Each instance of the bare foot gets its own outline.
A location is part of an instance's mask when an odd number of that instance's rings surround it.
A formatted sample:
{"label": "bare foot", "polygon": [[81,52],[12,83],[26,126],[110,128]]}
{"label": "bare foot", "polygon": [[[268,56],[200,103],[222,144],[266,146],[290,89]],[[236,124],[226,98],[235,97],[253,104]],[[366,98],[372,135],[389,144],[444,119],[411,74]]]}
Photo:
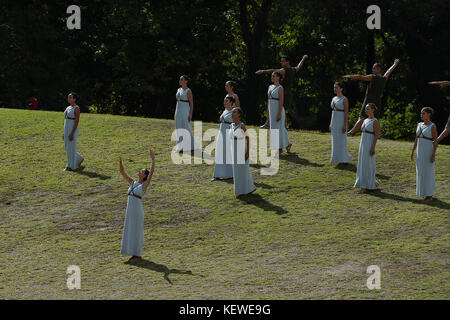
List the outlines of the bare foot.
{"label": "bare foot", "polygon": [[217,178],[212,178],[210,181],[212,182],[218,180]]}
{"label": "bare foot", "polygon": [[66,171],[74,171],[69,167],[67,167],[63,170]]}
{"label": "bare foot", "polygon": [[131,257],[127,262],[128,263],[133,263],[137,262],[141,260],[141,257],[135,256]]}
{"label": "bare foot", "polygon": [[290,150],[292,146],[292,143],[288,145],[286,149],[287,153],[290,153]]}
{"label": "bare foot", "polygon": [[259,127],[262,129],[269,129],[270,127],[269,123],[265,122],[267,123],[265,123]]}
{"label": "bare foot", "polygon": [[429,197],[424,197],[426,198],[422,201],[425,203],[427,203],[434,200],[433,199],[430,195]]}
{"label": "bare foot", "polygon": [[361,194],[367,193],[368,190],[366,189],[361,189],[356,193]]}

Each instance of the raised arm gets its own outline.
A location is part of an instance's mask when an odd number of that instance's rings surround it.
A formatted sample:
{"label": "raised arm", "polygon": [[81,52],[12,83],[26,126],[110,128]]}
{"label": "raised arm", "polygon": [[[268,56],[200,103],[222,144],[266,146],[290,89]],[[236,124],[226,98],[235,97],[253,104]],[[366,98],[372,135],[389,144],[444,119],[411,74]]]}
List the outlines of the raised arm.
{"label": "raised arm", "polygon": [[304,64],[306,60],[307,58],[308,60],[308,56],[306,55],[305,54],[302,58],[302,59],[296,67],[294,67],[296,70],[296,72],[300,71]]}
{"label": "raised arm", "polygon": [[125,179],[128,183],[128,184],[132,184],[130,183],[134,180],[132,178],[128,176],[124,169],[122,161],[122,159],[123,158],[119,157],[120,165],[120,172]]}
{"label": "raised arm", "polygon": [[148,175],[147,179],[143,185],[142,189],[143,189],[144,193],[145,192],[151,181],[152,176],[154,171],[155,163],[155,154],[153,150],[150,150],[150,156],[152,160],[152,164],[149,175]]}
{"label": "raised arm", "polygon": [[271,74],[275,71],[280,71],[281,73],[281,69],[267,69],[263,70],[259,70],[254,73],[258,75],[265,74]]}
{"label": "raised arm", "polygon": [[387,80],[398,65],[399,63],[399,59],[395,59],[394,64],[388,69],[384,75],[385,78],[386,76]]}
{"label": "raised arm", "polygon": [[345,78],[355,80],[360,80],[364,81],[371,82],[373,77],[371,76],[373,75],[344,75],[343,78]]}
{"label": "raised arm", "polygon": [[448,86],[450,86],[450,81],[431,81],[433,82],[428,82],[428,84],[433,85]]}

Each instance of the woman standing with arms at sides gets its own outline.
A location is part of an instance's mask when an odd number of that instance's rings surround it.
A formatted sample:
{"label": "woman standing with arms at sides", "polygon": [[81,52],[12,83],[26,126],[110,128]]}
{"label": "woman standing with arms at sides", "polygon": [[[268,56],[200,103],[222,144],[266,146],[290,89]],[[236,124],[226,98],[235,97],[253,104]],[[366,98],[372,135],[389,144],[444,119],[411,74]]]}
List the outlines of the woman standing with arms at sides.
{"label": "woman standing with arms at sides", "polygon": [[376,105],[372,103],[368,103],[365,108],[365,112],[368,118],[364,120],[361,129],[362,133],[359,150],[357,172],[356,177],[355,188],[361,188],[358,193],[365,193],[369,190],[374,190],[380,185],[376,180],[376,164],[375,147],[380,134],[380,125],[378,120],[374,116],[376,109]]}
{"label": "woman standing with arms at sides", "polygon": [[[196,150],[200,148],[199,144],[195,141],[194,136],[192,132],[192,124],[191,124],[194,105],[192,91],[188,87],[188,83],[191,79],[186,75],[182,75],[179,80],[179,85],[181,86],[177,91],[176,96],[177,102],[175,114],[175,121],[176,133],[177,145],[175,149],[176,152],[184,152],[189,151]],[[187,142],[186,132],[190,137],[190,144],[188,140]]]}
{"label": "woman standing with arms at sides", "polygon": [[250,170],[249,161],[249,152],[250,148],[248,135],[246,133],[246,127],[241,121],[242,109],[238,107],[232,109],[233,122],[229,131],[232,146],[233,168],[234,190],[235,195],[239,198],[243,195],[252,193],[256,190]]}
{"label": "woman standing with arms at sides", "polygon": [[123,236],[121,247],[121,254],[126,255],[133,255],[126,263],[132,263],[141,260],[143,243],[144,225],[144,211],[142,203],[142,197],[149,185],[154,171],[155,163],[155,153],[150,149],[150,156],[152,160],[152,166],[150,170],[144,169],[139,170],[137,182],[127,175],[123,167],[122,158],[119,158],[120,162],[120,172],[130,186],[128,190],[128,199],[125,219],[124,223]]}
{"label": "woman standing with arms at sides", "polygon": [[228,132],[233,121],[232,112],[232,105],[234,105],[235,99],[231,96],[225,96],[224,103],[225,109],[220,117],[221,123],[216,142],[215,159],[215,164],[212,182],[218,179],[229,179],[233,178],[233,170],[231,156],[231,145]]}
{"label": "woman standing with arms at sides", "polygon": [[85,160],[77,151],[77,147],[78,135],[79,131],[78,128],[80,116],[80,109],[78,105],[77,105],[79,98],[77,94],[72,92],[68,96],[67,100],[70,105],[65,109],[64,114],[65,118],[64,125],[64,145],[67,156],[67,162],[66,167],[63,171],[72,171],[79,167],[79,165]]}
{"label": "woman standing with arms at sides", "polygon": [[[284,90],[280,83],[282,76],[280,72],[274,71],[272,74],[272,80],[273,84],[269,86],[268,91],[268,101],[270,132],[270,150],[278,150],[280,155],[285,147],[288,153],[292,145],[289,140],[287,130],[285,126],[285,111],[283,106],[284,100]],[[276,136],[278,131],[278,137]]]}
{"label": "woman standing with arms at sides", "polygon": [[338,165],[347,164],[351,161],[351,156],[348,150],[347,139],[347,131],[348,117],[349,103],[347,98],[343,95],[344,85],[340,82],[336,82],[334,85],[334,92],[336,95],[331,101],[332,115],[330,125],[330,129],[332,136],[332,148],[331,163],[338,163]]}
{"label": "woman standing with arms at sides", "polygon": [[416,173],[416,193],[418,196],[425,197],[423,201],[426,202],[432,201],[435,190],[435,154],[437,146],[437,132],[436,125],[430,121],[434,109],[426,107],[421,110],[421,119],[424,121],[417,124],[416,136],[411,155],[411,160],[414,160],[414,153],[417,146]]}
{"label": "woman standing with arms at sides", "polygon": [[234,98],[235,102],[234,102],[232,107],[234,108],[236,107],[240,107],[240,103],[238,95],[235,93],[234,92],[234,88],[236,85],[236,83],[235,82],[230,80],[225,83],[225,89],[227,92],[227,93],[226,97],[230,96]]}

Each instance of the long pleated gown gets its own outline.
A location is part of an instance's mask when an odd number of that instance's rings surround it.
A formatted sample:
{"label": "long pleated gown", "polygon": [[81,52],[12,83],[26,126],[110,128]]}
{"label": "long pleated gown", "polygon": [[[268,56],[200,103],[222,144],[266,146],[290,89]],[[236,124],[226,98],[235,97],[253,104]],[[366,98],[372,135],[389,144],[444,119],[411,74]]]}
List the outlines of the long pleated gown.
{"label": "long pleated gown", "polygon": [[373,124],[378,119],[374,118],[370,119],[369,118],[364,120],[361,130],[362,130],[362,134],[360,144],[358,158],[358,164],[356,176],[356,181],[354,187],[359,188],[373,190],[377,188],[379,184],[376,180],[376,155],[371,155],[370,152],[374,139],[374,128]]}
{"label": "long pleated gown", "polygon": [[433,196],[435,192],[435,163],[430,161],[433,151],[433,145],[432,126],[436,125],[433,123],[426,125],[422,122],[417,125],[416,135],[418,138],[416,165],[416,195],[423,197]]}
{"label": "long pleated gown", "polygon": [[345,123],[345,109],[344,104],[345,96],[338,98],[337,96],[332,99],[331,106],[332,110],[331,125],[332,147],[331,160],[332,163],[349,163],[351,160],[351,156],[348,150],[347,138],[347,134],[342,132],[342,129]]}
{"label": "long pleated gown", "polygon": [[200,148],[199,143],[195,139],[192,130],[192,124],[189,120],[190,108],[188,97],[188,91],[191,89],[187,88],[184,91],[181,87],[177,90],[176,97],[177,101],[175,115],[175,122],[177,145],[174,151],[178,152],[183,151],[183,152],[195,150]]}
{"label": "long pleated gown", "polygon": [[76,129],[72,141],[69,140],[69,136],[73,129],[75,122],[75,109],[80,107],[76,106],[69,106],[65,109],[64,114],[65,118],[64,125],[64,145],[67,157],[67,162],[66,166],[74,170],[79,166],[84,159],[77,151],[77,145],[79,130],[79,128]]}
{"label": "long pleated gown", "polygon": [[271,84],[268,89],[269,114],[270,120],[270,150],[276,150],[286,148],[290,143],[287,130],[285,126],[285,110],[282,106],[281,116],[281,120],[277,122],[277,117],[280,103],[279,90],[282,86],[280,85],[276,86]]}
{"label": "long pleated gown", "polygon": [[238,125],[232,123],[229,132],[230,137],[232,145],[233,169],[234,188],[234,192],[236,195],[247,194],[256,190],[251,173],[249,163],[249,159],[245,160],[245,154],[247,147],[245,141],[245,134],[241,127],[242,123]]}
{"label": "long pleated gown", "polygon": [[142,197],[144,193],[142,186],[143,185],[133,180],[128,190],[128,199],[124,224],[123,235],[121,247],[121,254],[125,255],[142,256],[143,239],[144,229],[144,211],[142,203]]}
{"label": "long pleated gown", "polygon": [[213,177],[216,178],[223,178],[221,179],[233,178],[233,171],[231,149],[231,143],[230,138],[228,133],[230,128],[231,123],[233,122],[232,115],[232,110],[225,109],[220,118],[221,123],[220,127],[216,141],[215,162],[214,172]]}

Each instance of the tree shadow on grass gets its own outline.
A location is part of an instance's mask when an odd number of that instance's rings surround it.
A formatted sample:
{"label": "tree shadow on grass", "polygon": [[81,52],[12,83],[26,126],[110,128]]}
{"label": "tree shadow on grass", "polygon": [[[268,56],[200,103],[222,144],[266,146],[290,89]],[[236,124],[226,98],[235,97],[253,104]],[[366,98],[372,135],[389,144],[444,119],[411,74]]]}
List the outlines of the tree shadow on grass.
{"label": "tree shadow on grass", "polygon": [[[348,164],[336,167],[335,168],[339,170],[343,170],[355,172],[355,173],[357,172],[357,168],[354,164],[348,163]],[[387,180],[391,179],[391,176],[388,176],[376,173],[376,177],[380,179]]]}
{"label": "tree shadow on grass", "polygon": [[[134,263],[125,263],[127,264],[141,268],[143,268],[165,274],[163,276],[166,281],[172,285],[172,281],[168,278],[170,274],[181,274],[190,275],[194,276],[195,274],[188,270],[169,269],[168,267],[162,264],[158,264],[154,262],[144,259]],[[202,275],[198,275],[196,276],[205,277]]]}
{"label": "tree shadow on grass", "polygon": [[305,166],[319,167],[323,167],[325,165],[321,164],[312,162],[311,163],[308,159],[302,158],[296,153],[291,153],[284,153],[279,156],[279,157],[281,160],[285,160],[293,163],[298,164]]}
{"label": "tree shadow on grass", "polygon": [[240,200],[247,203],[248,204],[254,205],[264,210],[265,211],[272,211],[279,215],[282,215],[288,213],[288,211],[281,207],[275,205],[269,202],[263,198],[259,194],[251,193],[253,194],[244,195],[238,198]]}
{"label": "tree shadow on grass", "polygon": [[97,172],[86,171],[84,170],[85,166],[81,166],[81,167],[73,171],[75,173],[81,174],[87,176],[91,178],[98,178],[102,180],[106,180],[111,178],[112,177],[108,176],[96,173]]}
{"label": "tree shadow on grass", "polygon": [[386,193],[381,190],[377,189],[378,190],[371,191],[366,193],[366,194],[384,199],[388,199],[398,201],[410,202],[412,203],[421,204],[429,206],[436,207],[449,210],[450,208],[450,204],[442,201],[436,198],[432,201],[428,202],[422,202],[422,199],[413,198],[405,197],[398,195]]}

